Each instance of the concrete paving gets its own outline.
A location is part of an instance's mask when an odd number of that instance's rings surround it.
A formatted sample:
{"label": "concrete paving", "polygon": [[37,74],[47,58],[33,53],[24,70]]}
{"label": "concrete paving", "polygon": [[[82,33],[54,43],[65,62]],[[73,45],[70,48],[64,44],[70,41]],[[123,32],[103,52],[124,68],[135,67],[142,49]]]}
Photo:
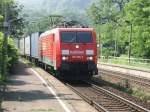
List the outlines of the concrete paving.
{"label": "concrete paving", "polygon": [[34,74],[30,69],[23,64],[21,63],[14,69],[16,69],[10,79],[9,82],[7,90],[5,94],[4,103],[3,101],[2,106],[4,110],[4,112],[54,112],[65,112],[53,94],[49,92],[49,91],[43,84]]}
{"label": "concrete paving", "polygon": [[34,68],[35,71],[48,82],[49,86],[53,88],[57,94],[60,94],[60,98],[66,105],[67,107],[68,105],[72,107],[75,112],[98,112],[98,111],[86,102],[80,97],[72,91],[61,82],[54,77],[52,76],[51,75],[40,68]]}
{"label": "concrete paving", "polygon": [[[36,68],[34,70],[28,67],[24,64],[23,63],[19,63],[16,67],[13,74],[10,78],[6,93],[5,92],[4,100],[2,104],[3,111],[6,112],[97,112],[94,108],[87,103],[83,101],[80,97],[73,92],[63,84],[52,76],[51,76],[46,72],[40,68]],[[48,84],[50,85],[45,85],[48,83],[42,82],[43,78],[50,83]]]}

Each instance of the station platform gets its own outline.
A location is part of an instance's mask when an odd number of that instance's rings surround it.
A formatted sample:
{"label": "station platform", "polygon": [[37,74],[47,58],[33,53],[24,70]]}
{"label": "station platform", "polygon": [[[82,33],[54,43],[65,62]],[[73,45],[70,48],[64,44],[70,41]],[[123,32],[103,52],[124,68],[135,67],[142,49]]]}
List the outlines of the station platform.
{"label": "station platform", "polygon": [[2,103],[2,107],[4,112],[97,112],[97,110],[90,105],[77,95],[73,92],[61,82],[51,75],[40,68],[36,67],[32,68],[28,67],[27,65],[23,63],[19,63],[14,70],[14,72],[11,76],[9,82],[7,86],[7,89],[4,96],[4,100]]}
{"label": "station platform", "polygon": [[108,70],[116,72],[119,72],[125,74],[132,75],[136,77],[145,78],[143,79],[147,78],[145,79],[150,79],[150,71],[146,70],[141,70],[137,69],[129,68],[123,66],[115,65],[117,64],[110,66],[112,65],[106,64],[99,64],[97,65],[99,69]]}

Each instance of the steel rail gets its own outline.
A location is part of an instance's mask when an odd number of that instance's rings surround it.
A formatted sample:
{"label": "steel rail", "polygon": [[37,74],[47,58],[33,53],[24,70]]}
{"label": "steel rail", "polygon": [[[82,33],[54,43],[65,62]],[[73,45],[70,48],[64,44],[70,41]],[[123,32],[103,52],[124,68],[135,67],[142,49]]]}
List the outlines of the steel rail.
{"label": "steel rail", "polygon": [[[132,109],[134,110],[132,111],[138,112],[136,111],[141,112],[150,112],[150,110],[147,109],[142,107],[143,106],[140,106],[130,101],[115,94],[111,92],[100,87],[95,85],[88,82],[86,83],[89,84],[90,84],[93,89],[97,90],[97,91],[102,93],[106,95],[108,97],[110,97],[116,100],[121,102],[122,103],[126,105]],[[80,96],[87,102],[96,108],[98,111],[103,112],[110,112],[107,108],[102,105],[101,105],[98,103],[89,98],[88,95],[85,95],[78,90],[74,87],[71,85],[67,83],[66,85],[70,88]]]}
{"label": "steel rail", "polygon": [[82,92],[80,92],[76,89],[71,86],[71,85],[67,83],[66,85],[70,88],[82,98],[87,102],[98,110],[98,111],[103,112],[110,112],[108,110],[94,101],[86,96],[86,95],[80,93]]}
{"label": "steel rail", "polygon": [[126,99],[111,92],[105,89],[100,87],[93,84],[91,84],[93,87],[99,91],[103,90],[102,91],[104,92],[117,100],[119,100],[127,105],[132,107],[133,108],[134,108],[140,112],[150,112],[150,110],[147,109],[141,106],[140,106],[133,102]]}
{"label": "steel rail", "polygon": [[134,76],[127,74],[119,72],[114,71],[116,72],[109,70],[99,69],[99,72],[100,74],[113,75],[120,78],[124,79],[128,79],[130,81],[138,83],[143,86],[145,86],[150,87],[150,80],[148,79],[143,78]]}

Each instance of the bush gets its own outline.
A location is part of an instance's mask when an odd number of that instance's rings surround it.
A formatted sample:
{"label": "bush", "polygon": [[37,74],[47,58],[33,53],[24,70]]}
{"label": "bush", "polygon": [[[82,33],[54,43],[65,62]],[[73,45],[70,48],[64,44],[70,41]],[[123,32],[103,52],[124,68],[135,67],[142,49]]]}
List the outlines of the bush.
{"label": "bush", "polygon": [[18,61],[19,54],[14,42],[12,38],[9,38],[8,41],[8,69],[10,70]]}
{"label": "bush", "polygon": [[[7,68],[8,72],[7,70],[8,73],[11,69],[16,63],[18,59],[18,52],[16,47],[15,46],[14,42],[12,38],[8,38],[8,46],[7,53],[8,55],[6,63],[7,61]],[[3,40],[4,36],[3,38],[3,33],[0,32],[0,80],[2,75],[1,73],[3,72],[1,72],[2,68],[2,60],[3,62],[2,57],[2,52]]]}
{"label": "bush", "polygon": [[0,17],[0,22],[3,21],[4,18],[1,14]]}
{"label": "bush", "polygon": [[2,45],[3,37],[2,39],[3,35],[0,31],[0,85],[1,83],[1,76],[2,64]]}
{"label": "bush", "polygon": [[150,94],[149,94],[142,89],[140,88],[133,88],[133,92],[132,95],[139,98],[140,99],[145,102],[149,101],[150,99]]}

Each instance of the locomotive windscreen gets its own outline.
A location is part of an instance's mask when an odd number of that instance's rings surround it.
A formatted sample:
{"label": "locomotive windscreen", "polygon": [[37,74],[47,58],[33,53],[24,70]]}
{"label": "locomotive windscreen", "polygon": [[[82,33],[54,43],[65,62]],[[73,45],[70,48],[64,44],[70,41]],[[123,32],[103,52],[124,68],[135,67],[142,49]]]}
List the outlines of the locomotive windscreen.
{"label": "locomotive windscreen", "polygon": [[64,42],[76,42],[76,32],[62,32],[61,35],[61,41]]}
{"label": "locomotive windscreen", "polygon": [[93,39],[92,38],[92,32],[62,32],[61,35],[61,41],[65,43],[71,42],[80,43],[91,43]]}

